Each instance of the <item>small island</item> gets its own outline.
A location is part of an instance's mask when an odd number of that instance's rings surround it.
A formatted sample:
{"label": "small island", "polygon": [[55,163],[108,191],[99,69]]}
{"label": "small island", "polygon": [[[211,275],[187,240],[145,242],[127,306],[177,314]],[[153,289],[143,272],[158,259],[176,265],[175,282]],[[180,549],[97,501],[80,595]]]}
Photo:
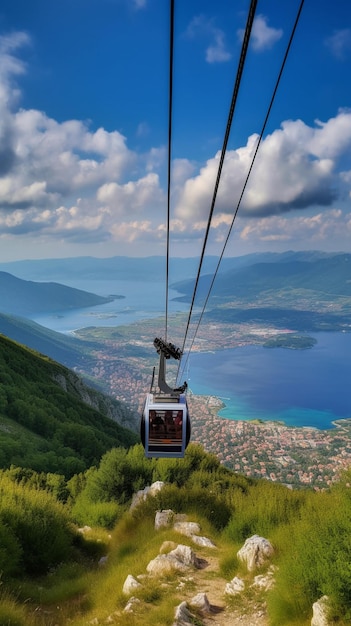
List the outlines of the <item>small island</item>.
{"label": "small island", "polygon": [[268,348],[284,348],[297,350],[308,349],[312,348],[317,342],[316,338],[306,335],[300,335],[289,333],[284,333],[268,339],[263,345],[263,347]]}

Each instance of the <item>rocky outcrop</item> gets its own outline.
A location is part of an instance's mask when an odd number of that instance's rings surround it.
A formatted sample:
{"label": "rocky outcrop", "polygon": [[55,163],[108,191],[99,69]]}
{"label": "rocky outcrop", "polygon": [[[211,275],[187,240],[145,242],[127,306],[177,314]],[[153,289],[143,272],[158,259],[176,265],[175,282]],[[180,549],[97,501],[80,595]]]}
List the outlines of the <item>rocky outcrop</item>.
{"label": "rocky outcrop", "polygon": [[238,577],[234,577],[230,582],[226,584],[225,589],[225,593],[232,596],[237,595],[244,591],[245,587],[245,583],[244,580]]}
{"label": "rocky outcrop", "polygon": [[154,496],[164,487],[165,483],[161,481],[156,481],[150,485],[152,486],[147,486],[143,489],[136,492],[133,496],[130,508],[132,510],[145,500],[149,496]]}
{"label": "rocky outcrop", "polygon": [[155,517],[155,529],[159,530],[162,528],[172,528],[177,532],[191,538],[194,543],[199,546],[209,548],[216,548],[215,544],[209,539],[205,537],[199,536],[200,530],[200,525],[195,522],[187,521],[187,516],[183,514],[177,514],[170,510],[157,511]]}
{"label": "rocky outcrop", "polygon": [[178,605],[175,610],[175,621],[173,622],[173,626],[191,626],[195,623],[200,624],[199,620],[194,614],[191,610],[191,608],[195,608],[197,613],[199,611],[203,614],[211,614],[212,608],[207,597],[206,593],[199,593],[190,600],[189,605],[185,601]]}
{"label": "rocky outcrop", "polygon": [[272,589],[275,583],[274,575],[277,568],[273,565],[271,565],[265,574],[260,574],[255,576],[252,586],[257,587],[265,591]]}
{"label": "rocky outcrop", "polygon": [[54,374],[53,379],[68,393],[70,393],[92,408],[96,410],[125,427],[136,432],[138,431],[139,423],[139,416],[136,411],[132,410],[125,404],[92,388],[85,384],[81,378],[71,370]]}
{"label": "rocky outcrop", "polygon": [[311,626],[329,626],[332,624],[328,618],[328,608],[329,610],[328,601],[328,596],[322,596],[319,600],[314,603],[312,608],[313,610],[313,616],[311,622]]}
{"label": "rocky outcrop", "polygon": [[129,596],[142,586],[140,582],[136,580],[133,576],[129,574],[126,579],[124,583],[122,591],[123,591],[123,594]]}
{"label": "rocky outcrop", "polygon": [[274,554],[274,550],[272,544],[266,539],[257,535],[254,535],[247,539],[241,549],[237,553],[238,558],[245,564],[249,572],[251,572],[265,565]]}
{"label": "rocky outcrop", "polygon": [[182,545],[180,544],[173,550],[166,554],[160,554],[147,565],[147,572],[151,575],[156,576],[160,576],[176,571],[185,572],[191,567],[200,569],[203,565],[203,561],[197,558],[192,549],[188,546]]}
{"label": "rocky outcrop", "polygon": [[194,616],[189,609],[187,603],[184,601],[176,607],[175,612],[175,620],[172,626],[189,626],[194,623]]}

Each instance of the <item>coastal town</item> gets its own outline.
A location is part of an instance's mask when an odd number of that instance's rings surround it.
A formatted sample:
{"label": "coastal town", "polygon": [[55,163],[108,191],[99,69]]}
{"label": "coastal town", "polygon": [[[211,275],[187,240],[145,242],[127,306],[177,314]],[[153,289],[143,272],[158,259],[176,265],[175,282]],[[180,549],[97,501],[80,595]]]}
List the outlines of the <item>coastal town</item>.
{"label": "coastal town", "polygon": [[[218,415],[224,403],[216,396],[195,395],[190,392],[188,398],[192,427],[191,441],[202,445],[206,450],[216,455],[223,464],[237,472],[253,478],[263,478],[297,488],[325,489],[338,479],[341,473],[351,465],[351,420],[345,419],[336,423],[334,428],[324,429],[290,427],[281,422],[253,420],[247,421],[223,418]],[[141,413],[146,391],[150,388],[152,368],[148,357],[132,356],[125,354],[125,343],[120,338],[106,340],[108,345],[95,352],[95,364],[90,373],[95,378],[104,382],[105,389],[110,395],[134,408]],[[144,343],[144,339],[138,339],[139,349]],[[266,334],[272,335],[272,331]]]}

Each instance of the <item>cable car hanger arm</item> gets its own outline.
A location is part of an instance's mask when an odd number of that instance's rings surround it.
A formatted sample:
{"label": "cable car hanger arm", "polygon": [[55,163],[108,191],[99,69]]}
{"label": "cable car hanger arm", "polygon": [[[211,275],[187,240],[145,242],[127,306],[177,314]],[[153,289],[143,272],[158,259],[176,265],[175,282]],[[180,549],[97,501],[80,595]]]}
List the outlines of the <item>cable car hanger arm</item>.
{"label": "cable car hanger arm", "polygon": [[170,342],[167,342],[159,338],[155,338],[154,343],[156,350],[160,357],[158,376],[158,388],[164,393],[177,396],[185,392],[187,388],[187,384],[186,382],[181,386],[174,389],[169,386],[166,381],[166,359],[173,358],[177,360],[181,360],[182,353],[180,349]]}

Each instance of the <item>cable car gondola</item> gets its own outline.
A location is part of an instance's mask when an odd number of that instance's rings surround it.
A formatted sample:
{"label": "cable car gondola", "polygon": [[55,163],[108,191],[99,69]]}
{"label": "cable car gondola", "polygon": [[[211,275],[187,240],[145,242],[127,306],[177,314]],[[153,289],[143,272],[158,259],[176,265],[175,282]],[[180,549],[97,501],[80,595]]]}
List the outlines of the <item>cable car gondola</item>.
{"label": "cable car gondola", "polygon": [[182,355],[181,351],[172,344],[156,337],[154,344],[160,356],[158,379],[158,390],[153,390],[154,375],[152,380],[150,392],[147,394],[142,415],[140,433],[146,457],[183,458],[190,439],[191,429],[190,420],[186,396],[187,383],[185,382],[181,387],[174,389],[168,386],[165,380],[166,367],[165,360],[171,358],[180,359]]}

